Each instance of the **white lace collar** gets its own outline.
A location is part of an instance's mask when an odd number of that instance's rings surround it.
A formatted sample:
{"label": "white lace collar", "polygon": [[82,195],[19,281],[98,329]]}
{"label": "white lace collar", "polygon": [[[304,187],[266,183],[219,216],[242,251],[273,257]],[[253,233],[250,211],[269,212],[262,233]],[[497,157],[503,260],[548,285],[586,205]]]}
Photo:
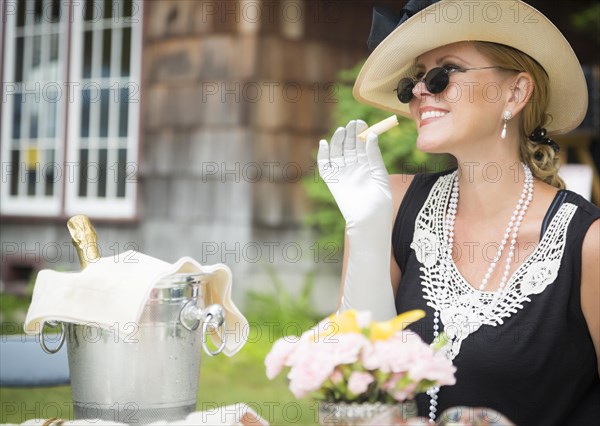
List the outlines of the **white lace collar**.
{"label": "white lace collar", "polygon": [[[564,203],[555,215],[538,245],[530,256],[520,265],[507,282],[504,290],[499,294],[495,292],[481,291],[472,287],[459,272],[454,262],[445,262],[442,254],[444,239],[445,214],[455,172],[438,178],[417,217],[411,248],[415,251],[417,260],[424,266],[421,267],[422,291],[428,305],[437,311],[450,342],[446,348],[447,354],[451,359],[458,355],[463,340],[476,331],[483,325],[496,326],[503,323],[503,319],[509,317],[522,309],[525,302],[531,302],[530,295],[542,293],[556,279],[564,251],[568,226],[578,206],[571,203]],[[448,285],[447,275],[452,285]]]}

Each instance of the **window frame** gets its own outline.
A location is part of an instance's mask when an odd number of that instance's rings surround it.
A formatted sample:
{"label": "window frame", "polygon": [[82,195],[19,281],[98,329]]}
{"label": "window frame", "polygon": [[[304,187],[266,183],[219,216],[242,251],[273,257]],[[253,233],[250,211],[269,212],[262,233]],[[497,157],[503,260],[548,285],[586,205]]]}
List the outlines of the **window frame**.
{"label": "window frame", "polygon": [[[13,111],[12,102],[3,102],[0,108],[3,141],[1,149],[2,163],[2,180],[0,184],[0,217],[33,217],[53,219],[61,219],[76,214],[85,214],[98,220],[138,220],[139,170],[141,122],[141,77],[143,53],[144,11],[142,0],[132,0],[132,18],[118,17],[121,24],[124,19],[131,19],[130,75],[118,78],[138,88],[136,95],[129,97],[138,100],[128,104],[127,136],[125,136],[126,156],[125,197],[117,198],[114,192],[107,191],[105,198],[84,198],[78,196],[79,174],[76,170],[78,159],[78,151],[81,144],[80,131],[83,61],[83,7],[86,1],[60,1],[62,16],[60,23],[59,56],[60,72],[57,79],[63,94],[57,106],[56,150],[54,160],[60,167],[60,176],[50,200],[42,200],[20,193],[16,196],[10,196],[10,152],[12,148]],[[15,80],[15,61],[17,14],[17,1],[11,4],[16,9],[11,17],[9,8],[11,1],[4,2],[1,14],[5,24],[0,40],[4,57],[0,73],[3,82]],[[121,49],[111,49],[112,56],[120,55]],[[113,29],[115,24],[112,18],[106,28]],[[112,46],[118,46],[114,40],[114,31],[111,31]],[[2,97],[7,97],[2,87]],[[96,56],[103,52],[94,52]]]}
{"label": "window frame", "polygon": [[[0,184],[1,201],[0,208],[0,215],[56,216],[62,212],[63,185],[61,183],[62,176],[54,186],[54,192],[52,196],[38,196],[32,197],[22,194],[15,196],[10,195],[10,158],[12,150],[12,134],[15,122],[11,122],[13,115],[13,94],[8,102],[3,102],[8,95],[5,90],[9,84],[17,85],[15,78],[15,55],[17,32],[17,19],[16,12],[17,2],[5,2],[3,10],[4,33],[2,39],[3,58],[2,77],[3,84],[2,95],[1,125],[2,129],[1,137],[3,142],[1,146],[2,168],[2,178]],[[64,164],[65,118],[67,103],[62,95],[56,103],[57,120],[54,140],[55,162],[59,167],[58,174],[63,172],[62,164]],[[59,68],[66,77],[66,72],[69,50],[63,43],[68,43],[69,37],[68,19],[61,19],[59,25]],[[49,27],[47,20],[43,19],[40,30],[24,30],[25,33],[48,33]],[[22,187],[26,185],[23,181],[23,173],[19,167],[18,185]],[[60,2],[61,13],[69,15],[69,8]],[[38,189],[44,181],[40,175],[36,176]],[[15,15],[8,15],[10,5],[14,6]],[[33,94],[40,97],[44,96],[44,90],[40,87],[40,92]],[[30,105],[26,98],[20,105]],[[25,163],[25,159],[19,158],[19,164]],[[61,87],[63,95],[65,94],[65,87]],[[40,172],[45,169],[40,164]],[[42,82],[34,82],[41,86]],[[47,0],[43,3],[51,3]],[[21,84],[27,84],[24,80]],[[20,138],[24,140],[29,138]]]}

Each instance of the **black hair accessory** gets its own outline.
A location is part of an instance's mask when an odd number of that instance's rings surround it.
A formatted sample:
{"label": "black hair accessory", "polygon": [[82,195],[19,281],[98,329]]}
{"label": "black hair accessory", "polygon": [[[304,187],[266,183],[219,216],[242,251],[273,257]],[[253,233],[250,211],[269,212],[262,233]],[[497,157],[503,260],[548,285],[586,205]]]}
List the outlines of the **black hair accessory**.
{"label": "black hair accessory", "polygon": [[547,137],[546,136],[547,132],[545,128],[539,126],[529,135],[529,139],[537,143],[551,146],[556,154],[560,151],[559,145],[553,140]]}

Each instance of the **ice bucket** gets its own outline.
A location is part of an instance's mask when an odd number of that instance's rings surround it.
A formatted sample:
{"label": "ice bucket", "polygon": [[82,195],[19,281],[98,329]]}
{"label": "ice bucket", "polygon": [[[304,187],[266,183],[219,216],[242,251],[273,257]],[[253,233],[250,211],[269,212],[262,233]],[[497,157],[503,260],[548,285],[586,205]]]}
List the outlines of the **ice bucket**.
{"label": "ice bucket", "polygon": [[58,347],[51,349],[46,346],[43,332],[40,341],[45,351],[55,353],[66,339],[67,344],[74,413],[74,418],[94,418],[131,424],[145,424],[161,420],[170,421],[182,419],[195,410],[198,390],[200,365],[202,346],[207,354],[216,355],[223,350],[225,343],[225,332],[220,346],[212,351],[207,342],[208,334],[218,327],[224,327],[225,311],[220,305],[212,303],[208,286],[210,274],[174,274],[160,280],[152,290],[138,323],[127,324],[120,328],[118,324],[108,329],[95,326],[67,323],[62,324],[63,337]]}

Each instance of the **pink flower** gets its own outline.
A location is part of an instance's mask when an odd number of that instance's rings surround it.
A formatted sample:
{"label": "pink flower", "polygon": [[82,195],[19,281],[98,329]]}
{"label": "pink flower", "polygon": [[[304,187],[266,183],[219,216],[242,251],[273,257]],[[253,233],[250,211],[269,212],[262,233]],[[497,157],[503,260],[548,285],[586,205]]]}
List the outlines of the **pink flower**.
{"label": "pink flower", "polygon": [[411,379],[417,382],[425,379],[428,380],[436,381],[439,386],[448,385],[454,385],[456,381],[454,374],[456,372],[456,368],[442,353],[432,353],[428,356],[420,359],[412,364],[408,374]]}
{"label": "pink flower", "polygon": [[335,335],[335,341],[325,339],[315,342],[304,338],[288,358],[286,364],[292,366],[288,376],[290,380],[290,389],[298,399],[305,396],[310,392],[317,391],[328,378],[334,377],[334,370],[338,365],[351,364],[358,360],[362,348],[370,342],[362,334],[350,333]]}
{"label": "pink flower", "polygon": [[401,387],[399,385],[399,381],[405,377],[406,373],[395,373],[382,385],[382,389],[389,393],[395,400],[401,402],[414,397],[414,392],[417,387],[417,382],[411,382]]}
{"label": "pink flower", "polygon": [[369,370],[375,370],[379,369],[382,364],[382,361],[380,357],[380,351],[376,350],[375,345],[371,344],[364,347],[361,356],[361,360],[363,367]]}
{"label": "pink flower", "polygon": [[374,381],[374,377],[370,374],[366,372],[360,372],[354,371],[350,376],[348,382],[348,389],[352,394],[358,395],[364,393],[367,389],[370,384]]}
{"label": "pink flower", "polygon": [[422,358],[424,354],[433,353],[432,349],[420,339],[420,337],[414,333],[409,331],[403,331],[386,340],[380,340],[375,342],[371,348],[364,351],[362,355],[362,360],[364,367],[370,370],[379,370],[385,373],[397,373],[406,372],[416,360]]}
{"label": "pink flower", "polygon": [[[372,341],[362,334],[361,330],[368,329],[371,319],[370,313],[359,312],[341,317],[337,323],[331,316],[325,319],[299,337],[287,336],[277,340],[265,359],[266,375],[270,380],[278,375],[284,367],[290,367],[288,375],[290,391],[298,398],[302,398],[313,392],[320,391],[327,398],[332,398],[331,390],[345,393],[351,401],[361,395],[374,396],[383,391],[398,401],[402,401],[414,397],[416,391],[423,388],[424,380],[433,382],[439,386],[455,384],[455,366],[441,354],[437,353],[416,334],[407,330],[399,331],[394,334],[371,334]],[[370,387],[375,387],[375,395],[369,395]],[[351,372],[347,380],[343,375]]]}
{"label": "pink flower", "polygon": [[309,343],[299,346],[294,354],[293,364],[288,375],[290,389],[297,398],[301,398],[312,392],[317,391],[331,375],[337,365],[325,345],[316,343]]}
{"label": "pink flower", "polygon": [[265,358],[266,374],[268,379],[272,379],[278,375],[286,364],[287,359],[297,346],[298,342],[292,342],[290,339],[282,338],[276,341],[271,350]]}
{"label": "pink flower", "polygon": [[363,348],[370,345],[369,340],[361,334],[353,333],[348,333],[346,334],[340,334],[336,336],[336,342],[329,342],[325,341],[317,343],[324,346],[326,351],[329,353],[336,365],[351,364],[357,361]]}
{"label": "pink flower", "polygon": [[330,379],[334,385],[340,384],[344,379],[342,372],[337,369],[331,374]]}
{"label": "pink flower", "polygon": [[411,383],[405,388],[400,390],[396,390],[391,393],[392,397],[398,402],[402,402],[408,399],[413,399],[415,395],[414,396],[414,392],[417,386],[416,383]]}

